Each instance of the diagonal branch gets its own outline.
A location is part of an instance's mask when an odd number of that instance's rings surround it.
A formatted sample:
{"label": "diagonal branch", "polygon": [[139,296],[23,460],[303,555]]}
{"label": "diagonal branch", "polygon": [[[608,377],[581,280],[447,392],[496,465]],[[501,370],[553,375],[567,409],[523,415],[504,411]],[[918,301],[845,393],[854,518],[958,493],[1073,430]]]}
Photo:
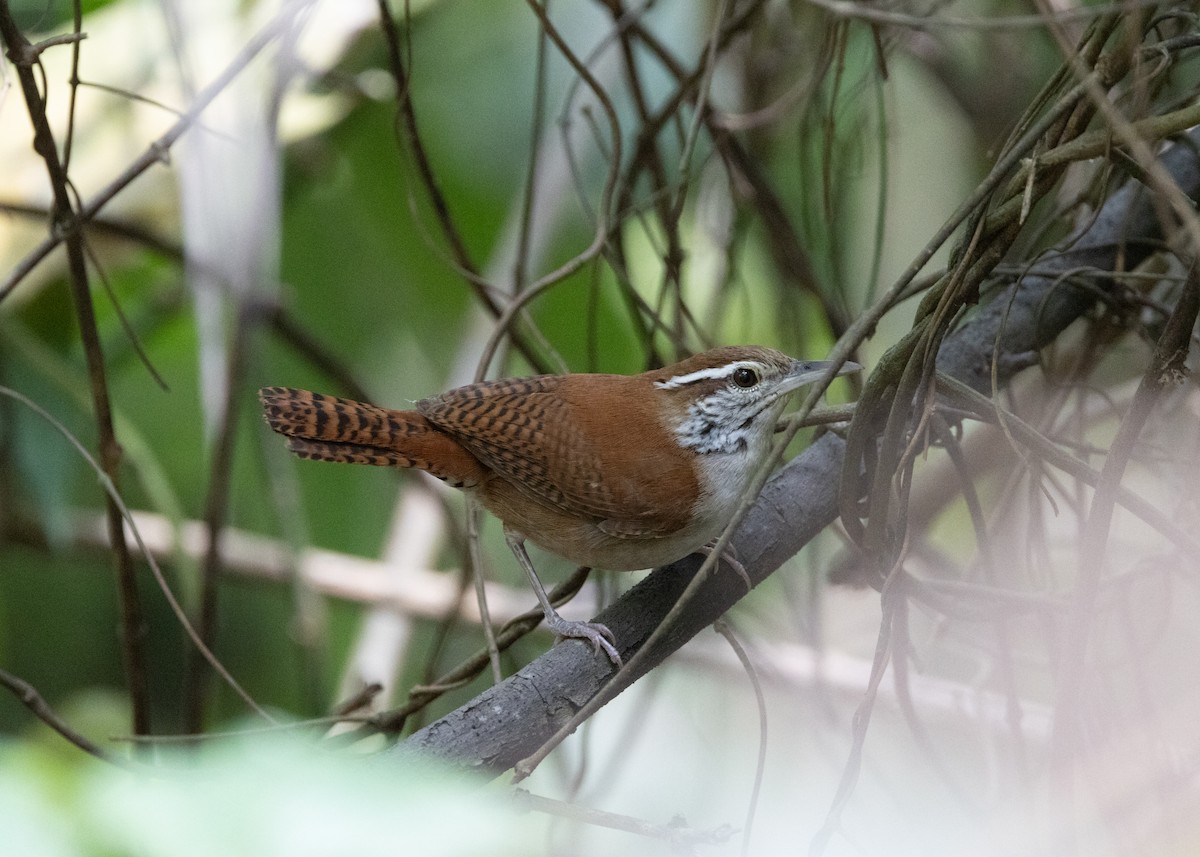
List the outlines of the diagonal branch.
{"label": "diagonal branch", "polygon": [[127,764],[122,758],[111,755],[93,742],[75,730],[49,705],[41,694],[34,686],[17,676],[0,668],[0,685],[9,691],[42,722],[69,742],[85,752],[103,761],[122,766]]}

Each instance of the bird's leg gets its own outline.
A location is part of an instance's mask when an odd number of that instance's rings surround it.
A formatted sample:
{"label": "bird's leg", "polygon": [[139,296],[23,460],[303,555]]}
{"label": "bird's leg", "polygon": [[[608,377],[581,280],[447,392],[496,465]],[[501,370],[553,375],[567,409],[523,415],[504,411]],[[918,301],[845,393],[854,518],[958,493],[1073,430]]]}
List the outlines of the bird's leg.
{"label": "bird's leg", "polygon": [[622,662],[615,645],[615,639],[612,633],[604,624],[564,619],[553,607],[528,555],[524,545],[525,537],[520,533],[505,527],[504,531],[506,541],[525,573],[536,595],[544,614],[547,627],[561,637],[570,637],[583,639],[591,642],[596,651],[603,650],[618,668]]}
{"label": "bird's leg", "polygon": [[[753,589],[753,583],[747,571],[738,559],[732,544],[727,544],[720,554],[720,558],[746,583],[747,592]],[[694,553],[700,553],[707,557],[713,553],[717,541],[715,539],[697,549]]]}

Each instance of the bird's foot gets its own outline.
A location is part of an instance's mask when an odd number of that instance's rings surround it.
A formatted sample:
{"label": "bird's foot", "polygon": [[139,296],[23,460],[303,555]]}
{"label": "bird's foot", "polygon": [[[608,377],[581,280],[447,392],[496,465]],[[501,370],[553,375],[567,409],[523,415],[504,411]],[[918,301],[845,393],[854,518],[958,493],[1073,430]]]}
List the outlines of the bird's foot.
{"label": "bird's foot", "polygon": [[[752,590],[753,583],[747,571],[737,557],[736,552],[731,544],[727,544],[720,554],[720,560],[724,561],[745,583],[748,592]],[[716,545],[716,539],[697,549],[697,553],[709,556],[713,553]]]}
{"label": "bird's foot", "polygon": [[586,640],[592,644],[594,651],[603,651],[618,668],[623,664],[615,645],[616,641],[614,636],[607,626],[600,623],[568,620],[556,614],[552,616],[546,616],[546,626],[561,638],[574,638]]}

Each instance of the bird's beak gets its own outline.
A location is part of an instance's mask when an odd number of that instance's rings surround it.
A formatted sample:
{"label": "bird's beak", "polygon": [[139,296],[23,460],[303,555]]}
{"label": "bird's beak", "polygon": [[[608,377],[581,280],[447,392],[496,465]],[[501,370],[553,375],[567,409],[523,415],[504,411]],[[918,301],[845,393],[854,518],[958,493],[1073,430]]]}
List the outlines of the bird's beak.
{"label": "bird's beak", "polygon": [[[780,395],[790,392],[802,386],[813,382],[826,375],[834,364],[830,361],[797,361],[793,363],[791,370],[782,383],[778,391]],[[848,361],[843,363],[837,372],[838,376],[860,371],[862,367],[856,363]]]}

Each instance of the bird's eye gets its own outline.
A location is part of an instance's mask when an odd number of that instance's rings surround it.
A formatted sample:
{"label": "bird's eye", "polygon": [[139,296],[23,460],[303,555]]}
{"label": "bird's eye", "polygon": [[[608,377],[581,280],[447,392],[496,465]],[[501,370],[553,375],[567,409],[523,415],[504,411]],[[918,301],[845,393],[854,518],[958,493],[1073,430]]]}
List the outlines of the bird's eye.
{"label": "bird's eye", "polygon": [[760,379],[758,373],[749,368],[743,367],[738,367],[732,375],[732,379],[735,384],[742,388],[749,388],[758,384]]}

